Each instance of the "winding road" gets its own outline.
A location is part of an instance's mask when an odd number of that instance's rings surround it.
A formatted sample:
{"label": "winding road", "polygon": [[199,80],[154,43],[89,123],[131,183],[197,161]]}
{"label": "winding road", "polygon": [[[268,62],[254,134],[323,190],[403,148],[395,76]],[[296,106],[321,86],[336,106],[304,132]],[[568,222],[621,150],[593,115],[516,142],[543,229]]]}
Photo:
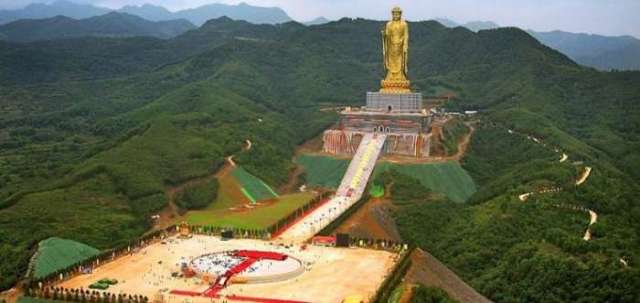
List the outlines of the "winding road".
{"label": "winding road", "polygon": [[[590,209],[582,208],[578,208],[585,210],[589,213],[590,219],[589,224],[587,228],[584,233],[583,240],[588,241],[592,239],[591,226],[596,223],[598,216],[596,212]],[[558,192],[562,189],[558,188],[553,188],[551,189],[544,189],[539,191],[523,193],[518,196],[518,199],[523,202],[526,202],[530,196],[534,194],[538,194],[554,192]],[[575,182],[576,186],[579,186],[585,183],[589,177],[592,171],[592,167],[588,166],[585,166],[584,170],[580,176]],[[530,135],[525,136],[536,143],[541,145],[546,146],[541,139],[539,139]],[[561,158],[559,162],[564,162],[568,159],[568,155],[563,152]],[[508,128],[508,134],[516,134],[516,132]],[[557,148],[553,150],[557,153],[561,152]],[[563,206],[557,203],[556,207],[561,207]]]}

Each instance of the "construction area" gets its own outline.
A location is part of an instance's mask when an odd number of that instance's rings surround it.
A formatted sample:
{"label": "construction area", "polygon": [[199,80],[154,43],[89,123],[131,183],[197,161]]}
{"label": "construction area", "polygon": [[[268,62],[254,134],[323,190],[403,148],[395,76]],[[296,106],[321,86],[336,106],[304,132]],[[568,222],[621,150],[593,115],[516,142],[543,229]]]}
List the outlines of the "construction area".
{"label": "construction area", "polygon": [[[223,240],[218,237],[196,235],[187,239],[172,237],[148,246],[96,268],[89,274],[80,275],[56,285],[70,289],[88,288],[97,281],[105,279],[117,279],[117,284],[111,285],[107,291],[113,293],[141,294],[157,302],[211,302],[215,300],[254,302],[341,302],[344,298],[355,295],[361,296],[365,300],[373,295],[394,266],[398,255],[389,251],[358,248],[340,248],[306,245],[281,246],[267,241],[243,239]],[[251,267],[247,267],[259,273],[240,272],[222,289],[212,292],[216,284],[205,274],[200,273],[188,278],[182,274],[181,267],[207,254],[242,250],[266,252],[266,256],[286,256],[300,262],[302,271],[288,265],[279,268],[276,261],[267,262],[261,271]],[[220,266],[231,270],[239,262],[221,262]],[[269,281],[255,281],[247,278],[261,276],[271,276]]]}
{"label": "construction area", "polygon": [[371,301],[384,281],[393,271],[403,249],[378,250],[356,247],[348,243],[336,244],[335,237],[322,245],[309,245],[310,240],[322,229],[339,217],[362,197],[386,140],[386,134],[370,132],[364,135],[334,196],[328,199],[274,236],[273,241],[223,238],[205,235],[191,235],[180,229],[180,236],[168,238],[132,251],[127,255],[96,267],[89,273],[76,276],[56,286],[68,289],[95,289],[98,283],[101,290],[113,293],[133,293],[147,296],[157,302],[200,301],[205,302],[217,299],[256,302],[340,302],[347,298],[358,297],[362,301]]}

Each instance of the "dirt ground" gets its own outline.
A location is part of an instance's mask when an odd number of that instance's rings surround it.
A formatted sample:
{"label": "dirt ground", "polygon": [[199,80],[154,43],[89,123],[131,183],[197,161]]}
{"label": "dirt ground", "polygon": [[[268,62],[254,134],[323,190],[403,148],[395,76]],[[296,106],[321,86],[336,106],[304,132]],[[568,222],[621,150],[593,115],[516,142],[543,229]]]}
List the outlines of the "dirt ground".
{"label": "dirt ground", "polygon": [[223,241],[216,237],[204,236],[196,236],[185,240],[172,238],[164,243],[153,244],[129,256],[123,257],[99,267],[91,274],[78,276],[58,285],[67,288],[86,288],[91,284],[103,278],[115,278],[120,282],[106,290],[112,293],[142,294],[152,299],[157,298],[159,293],[164,295],[165,302],[184,302],[187,298],[189,302],[212,302],[210,298],[200,297],[187,297],[169,294],[170,290],[182,290],[202,292],[210,287],[197,278],[172,278],[171,273],[177,271],[181,258],[190,259],[207,253],[239,249],[274,251],[285,253],[302,261],[306,268],[304,273],[287,281],[259,284],[235,284],[229,286],[221,292],[221,300],[230,295],[236,295],[285,300],[295,300],[309,302],[339,302],[345,297],[351,295],[360,295],[367,298],[373,295],[395,263],[398,255],[389,252],[357,248],[337,248],[310,246],[303,250],[298,246],[287,248],[264,241],[254,240],[237,240]]}
{"label": "dirt ground", "polygon": [[378,239],[386,239],[400,242],[401,239],[391,216],[391,212],[393,205],[388,198],[372,198],[355,212],[355,213],[337,228],[336,233],[347,233],[354,237]]}
{"label": "dirt ground", "polygon": [[463,303],[476,303],[491,302],[467,284],[459,277],[437,259],[427,252],[417,249],[412,256],[412,264],[405,277],[405,282],[413,284],[421,283],[426,286],[438,287],[444,290],[453,298]]}
{"label": "dirt ground", "polygon": [[[464,124],[469,128],[469,132],[462,137],[458,143],[458,150],[455,155],[445,156],[432,156],[420,158],[412,157],[408,156],[392,155],[385,155],[380,159],[383,161],[387,161],[393,163],[415,164],[422,163],[435,163],[451,161],[460,161],[464,156],[469,145],[471,137],[475,131],[475,127],[473,126],[473,122],[468,122]],[[441,131],[441,129],[438,130],[434,127],[434,131]],[[436,135],[432,135],[432,138],[439,137]],[[443,150],[439,153],[442,154]]]}
{"label": "dirt ground", "polygon": [[[430,254],[419,249],[417,249],[412,256],[412,264],[404,279],[405,286],[410,289],[412,285],[419,284],[441,288],[447,292],[451,297],[461,302],[491,302],[476,291],[442,263]],[[337,228],[337,232],[346,232],[355,237],[382,238],[398,241],[402,241],[394,221],[391,215],[394,206],[388,196],[381,199],[371,199],[342,224]],[[400,302],[406,302],[410,297],[406,290]]]}
{"label": "dirt ground", "polygon": [[278,192],[282,194],[289,193],[293,193],[298,192],[298,190],[297,186],[300,176],[304,171],[302,167],[301,166],[297,166],[289,172],[288,181],[284,184],[278,188]]}

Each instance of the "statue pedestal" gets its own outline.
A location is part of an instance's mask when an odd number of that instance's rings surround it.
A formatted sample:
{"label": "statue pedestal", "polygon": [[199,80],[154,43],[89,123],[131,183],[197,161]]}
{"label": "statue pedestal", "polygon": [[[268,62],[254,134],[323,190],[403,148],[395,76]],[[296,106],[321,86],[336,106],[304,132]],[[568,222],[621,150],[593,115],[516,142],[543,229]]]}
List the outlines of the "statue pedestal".
{"label": "statue pedestal", "polygon": [[366,99],[366,110],[369,111],[391,113],[421,113],[423,108],[422,103],[422,93],[402,92],[395,92],[391,93],[383,92],[367,92]]}
{"label": "statue pedestal", "polygon": [[410,87],[410,81],[408,80],[381,80],[381,86],[380,93],[396,94],[409,93],[411,92]]}

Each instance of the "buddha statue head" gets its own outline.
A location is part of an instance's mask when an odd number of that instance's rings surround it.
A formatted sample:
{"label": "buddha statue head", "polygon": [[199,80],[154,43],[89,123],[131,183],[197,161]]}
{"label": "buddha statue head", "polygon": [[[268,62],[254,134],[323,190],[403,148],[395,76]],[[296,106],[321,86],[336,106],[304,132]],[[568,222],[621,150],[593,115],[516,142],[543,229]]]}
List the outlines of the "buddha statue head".
{"label": "buddha statue head", "polygon": [[395,21],[401,21],[402,11],[399,6],[398,8],[397,6],[392,9],[392,20]]}

